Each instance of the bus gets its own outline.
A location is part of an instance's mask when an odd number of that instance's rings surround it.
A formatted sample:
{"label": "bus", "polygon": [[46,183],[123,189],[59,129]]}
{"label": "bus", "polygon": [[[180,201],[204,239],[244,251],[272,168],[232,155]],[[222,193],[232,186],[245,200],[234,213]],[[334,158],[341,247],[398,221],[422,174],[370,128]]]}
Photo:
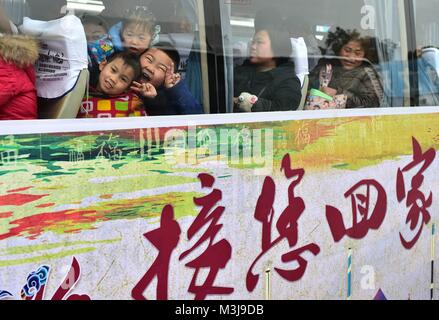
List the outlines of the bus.
{"label": "bus", "polygon": [[[0,121],[0,300],[63,300],[86,299],[117,300],[145,299],[172,300],[287,300],[296,299],[341,300],[351,299],[436,300],[438,280],[436,235],[439,207],[437,190],[439,186],[439,22],[436,16],[439,0],[273,0],[268,4],[262,0],[0,0],[0,25],[6,32],[28,33],[41,43],[36,69],[39,119]],[[181,57],[177,72],[203,110],[203,114],[161,115],[138,117],[75,119],[89,86],[86,34],[80,23],[84,15],[99,16],[111,27],[124,20],[127,9],[150,11],[155,17],[158,40],[172,43]],[[302,98],[287,111],[236,112],[236,70],[248,61],[262,15],[266,25],[281,25],[292,44],[290,60],[295,62],[294,80]],[[341,59],[328,45],[336,34],[355,31],[368,40],[374,57],[366,60],[382,90],[377,104],[316,110],[309,107],[312,82],[313,72],[326,58]],[[352,89],[361,90],[367,85],[360,81]],[[0,69],[1,82],[9,77]]]}

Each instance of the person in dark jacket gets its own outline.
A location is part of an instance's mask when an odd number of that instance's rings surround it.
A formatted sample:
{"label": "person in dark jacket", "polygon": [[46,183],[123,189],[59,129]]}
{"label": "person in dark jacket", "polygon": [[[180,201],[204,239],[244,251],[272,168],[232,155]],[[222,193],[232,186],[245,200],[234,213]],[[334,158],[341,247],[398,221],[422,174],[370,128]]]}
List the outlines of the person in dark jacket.
{"label": "person in dark jacket", "polygon": [[276,28],[272,28],[265,24],[260,30],[257,30],[252,41],[249,59],[245,61],[243,65],[234,69],[234,112],[289,111],[297,109],[300,103],[301,97],[301,88],[300,81],[295,73],[294,64],[290,59],[292,49],[290,40],[288,34]]}
{"label": "person in dark jacket", "polygon": [[[174,115],[197,114],[203,114],[203,111],[200,104],[193,96],[185,83],[177,72],[177,67],[180,62],[180,57],[178,51],[169,43],[161,42],[144,52],[140,57],[140,62],[142,70],[142,80],[139,82],[134,82],[131,88],[133,90],[143,97],[146,112],[149,116],[160,115]],[[154,98],[145,98],[146,83],[152,84],[157,89],[157,96]]]}
{"label": "person in dark jacket", "polygon": [[371,63],[371,39],[365,37],[361,37],[360,33],[355,30],[345,30],[337,27],[336,31],[330,33],[326,42],[327,46],[340,58],[334,59],[322,59],[316,67],[311,72],[309,77],[310,81],[310,87],[317,89],[334,98],[340,101],[345,101],[340,108],[355,108],[380,107],[383,102],[384,94],[382,83],[377,73]]}
{"label": "person in dark jacket", "polygon": [[35,83],[36,79],[34,68],[34,64],[38,57],[38,44],[36,40],[25,36],[15,35],[4,35],[0,37],[0,120],[29,120],[38,118],[37,109],[37,99]]}

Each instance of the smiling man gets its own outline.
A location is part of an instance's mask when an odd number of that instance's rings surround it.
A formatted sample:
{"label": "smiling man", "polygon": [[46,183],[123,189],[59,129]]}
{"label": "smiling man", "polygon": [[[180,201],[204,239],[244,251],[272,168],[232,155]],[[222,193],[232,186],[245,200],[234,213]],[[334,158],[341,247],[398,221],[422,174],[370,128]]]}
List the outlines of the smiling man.
{"label": "smiling man", "polygon": [[[140,62],[142,73],[142,78],[140,82],[133,82],[131,89],[136,92],[141,96],[144,103],[146,112],[150,115],[171,115],[194,114],[201,114],[203,111],[200,104],[193,96],[177,71],[177,67],[180,62],[180,57],[178,52],[171,43],[161,42],[144,52],[140,57]],[[154,86],[157,91],[157,96],[152,99],[149,94],[151,89],[150,85]]]}

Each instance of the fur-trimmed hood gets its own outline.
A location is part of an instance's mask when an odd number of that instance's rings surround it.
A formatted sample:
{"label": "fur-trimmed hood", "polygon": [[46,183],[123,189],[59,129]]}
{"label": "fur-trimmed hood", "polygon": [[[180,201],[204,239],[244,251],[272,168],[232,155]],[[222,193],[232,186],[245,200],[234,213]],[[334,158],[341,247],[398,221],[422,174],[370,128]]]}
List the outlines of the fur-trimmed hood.
{"label": "fur-trimmed hood", "polygon": [[21,35],[4,35],[0,37],[0,58],[9,63],[13,63],[19,67],[22,68],[32,65],[36,62],[39,56],[38,47],[39,49],[38,43],[36,40],[30,37]]}

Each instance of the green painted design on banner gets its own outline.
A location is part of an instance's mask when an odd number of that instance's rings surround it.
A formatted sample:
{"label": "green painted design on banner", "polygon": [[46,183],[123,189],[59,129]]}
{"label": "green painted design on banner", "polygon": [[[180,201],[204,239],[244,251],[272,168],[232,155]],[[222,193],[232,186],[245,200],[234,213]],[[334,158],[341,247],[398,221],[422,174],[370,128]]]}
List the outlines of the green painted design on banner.
{"label": "green painted design on banner", "polygon": [[108,244],[117,242],[123,240],[120,238],[115,239],[104,240],[92,241],[84,241],[68,242],[50,243],[39,245],[19,246],[13,247],[9,247],[4,249],[0,249],[0,256],[13,255],[27,254],[34,253],[40,251],[44,251],[59,248],[65,247],[69,247],[83,245],[104,244]]}
{"label": "green painted design on banner", "polygon": [[46,254],[38,256],[26,258],[10,260],[0,260],[0,267],[4,267],[20,265],[30,263],[42,263],[40,262],[48,263],[48,260],[54,259],[58,259],[66,257],[74,256],[91,252],[97,249],[93,247],[86,247],[88,248],[83,248],[75,250],[63,251],[58,253],[50,254]]}

